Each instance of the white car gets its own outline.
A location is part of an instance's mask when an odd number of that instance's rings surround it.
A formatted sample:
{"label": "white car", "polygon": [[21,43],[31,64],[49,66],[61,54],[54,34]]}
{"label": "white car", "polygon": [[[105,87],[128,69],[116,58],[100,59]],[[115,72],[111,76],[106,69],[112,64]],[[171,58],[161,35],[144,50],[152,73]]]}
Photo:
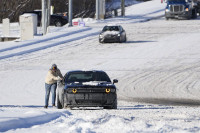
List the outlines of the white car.
{"label": "white car", "polygon": [[121,25],[113,25],[109,26],[104,26],[104,27],[100,34],[99,35],[99,41],[100,43],[111,42],[117,42],[121,43],[122,42],[126,42],[126,33],[124,29],[123,29]]}

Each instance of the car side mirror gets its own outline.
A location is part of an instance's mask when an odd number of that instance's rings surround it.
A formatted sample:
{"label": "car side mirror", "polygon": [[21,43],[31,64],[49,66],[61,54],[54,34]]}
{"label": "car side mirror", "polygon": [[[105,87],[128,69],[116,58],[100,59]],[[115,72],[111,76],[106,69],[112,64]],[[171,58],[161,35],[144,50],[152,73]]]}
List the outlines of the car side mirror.
{"label": "car side mirror", "polygon": [[113,80],[113,84],[118,83],[118,81],[119,80],[115,79]]}

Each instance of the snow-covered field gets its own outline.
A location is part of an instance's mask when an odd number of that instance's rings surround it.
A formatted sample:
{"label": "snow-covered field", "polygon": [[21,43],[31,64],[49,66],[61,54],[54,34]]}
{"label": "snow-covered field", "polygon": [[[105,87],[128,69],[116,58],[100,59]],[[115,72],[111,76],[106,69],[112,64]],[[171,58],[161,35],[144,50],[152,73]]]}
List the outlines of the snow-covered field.
{"label": "snow-covered field", "polygon": [[[0,42],[0,106],[0,132],[19,133],[24,133],[28,132],[32,133],[41,132],[56,133],[85,132],[89,133],[98,132],[121,132],[125,133],[134,132],[200,132],[200,65],[200,37],[200,19],[190,20],[172,20],[166,21],[163,17],[165,4],[161,4],[159,0],[155,0],[138,4],[126,8],[126,17],[120,17],[104,20],[86,22],[86,27],[73,27],[69,28],[67,25],[61,28],[50,27],[50,33],[45,36],[36,36],[33,40],[14,42]],[[106,71],[112,79],[116,78],[120,81],[116,85],[118,89],[118,109],[114,110],[98,109],[94,108],[73,110],[65,109],[60,110],[50,107],[44,110],[44,79],[52,63],[56,63],[63,74],[70,70],[74,70],[79,69],[84,70],[93,69]],[[115,43],[99,44],[98,39],[98,34],[105,24],[121,24],[126,31],[128,41],[125,43]]]}

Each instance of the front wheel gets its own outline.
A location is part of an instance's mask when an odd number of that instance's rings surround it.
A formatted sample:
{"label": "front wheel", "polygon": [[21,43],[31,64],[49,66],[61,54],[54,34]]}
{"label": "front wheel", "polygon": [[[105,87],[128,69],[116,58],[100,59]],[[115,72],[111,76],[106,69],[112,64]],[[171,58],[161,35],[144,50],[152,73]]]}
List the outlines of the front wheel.
{"label": "front wheel", "polygon": [[125,43],[127,40],[126,35],[124,41]]}
{"label": "front wheel", "polygon": [[117,98],[113,104],[112,109],[117,109]]}
{"label": "front wheel", "polygon": [[118,43],[122,43],[122,37],[120,35],[118,42]]}
{"label": "front wheel", "polygon": [[196,9],[193,9],[192,12],[192,18],[195,19],[197,18],[197,13]]}
{"label": "front wheel", "polygon": [[111,106],[105,106],[104,109],[117,109],[117,98]]}
{"label": "front wheel", "polygon": [[105,42],[99,39],[99,43],[103,43]]}

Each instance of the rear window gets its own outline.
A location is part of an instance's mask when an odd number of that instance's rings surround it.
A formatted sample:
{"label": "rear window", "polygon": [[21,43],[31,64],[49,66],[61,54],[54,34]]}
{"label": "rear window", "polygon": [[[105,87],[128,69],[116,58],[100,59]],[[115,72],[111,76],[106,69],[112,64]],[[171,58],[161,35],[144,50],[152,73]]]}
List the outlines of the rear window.
{"label": "rear window", "polygon": [[85,82],[96,81],[100,81],[111,82],[111,81],[108,76],[105,72],[99,72],[88,71],[84,72],[71,72],[67,74],[65,79],[65,83],[80,82]]}

